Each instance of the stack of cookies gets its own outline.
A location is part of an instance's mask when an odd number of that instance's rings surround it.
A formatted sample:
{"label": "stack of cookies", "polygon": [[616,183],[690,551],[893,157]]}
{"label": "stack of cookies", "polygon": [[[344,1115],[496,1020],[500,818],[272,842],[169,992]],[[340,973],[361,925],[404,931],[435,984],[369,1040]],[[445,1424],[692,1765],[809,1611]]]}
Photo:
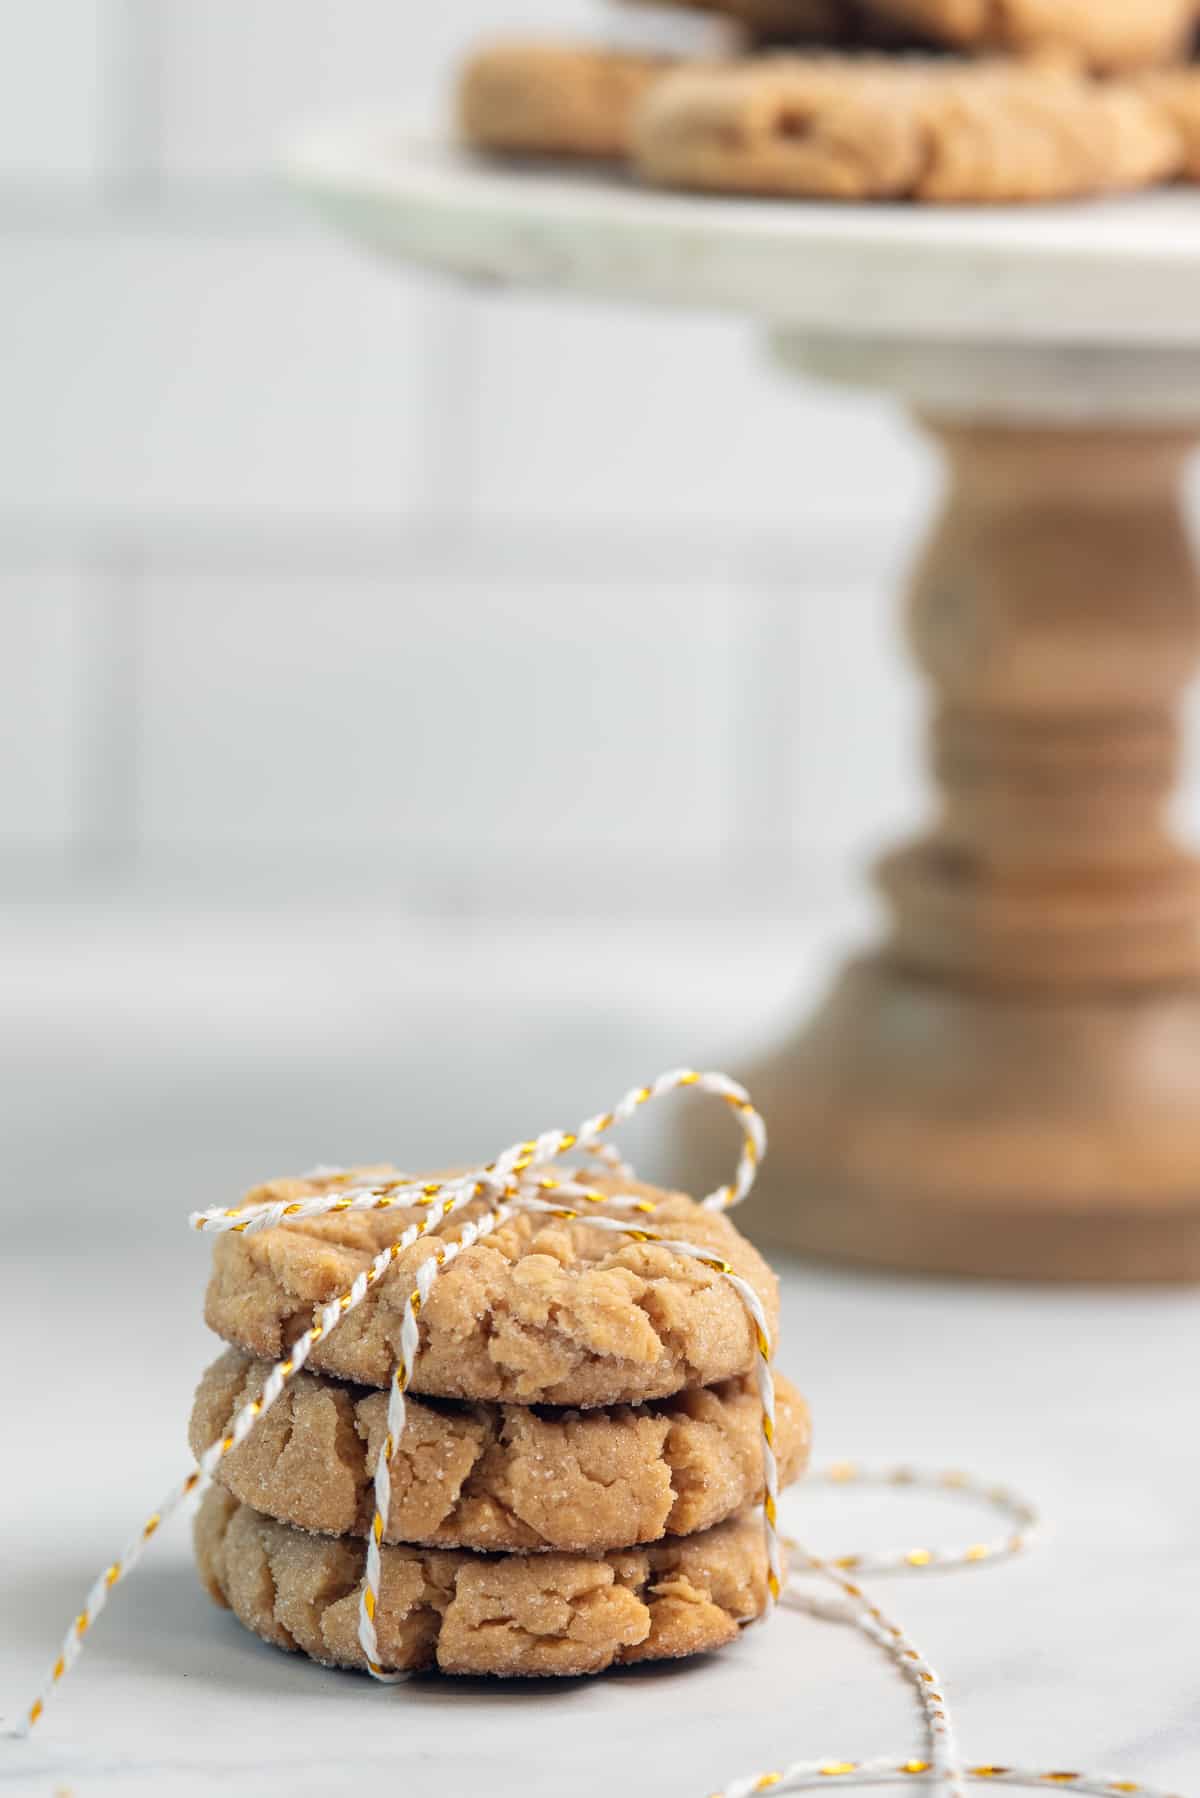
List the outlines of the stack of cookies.
{"label": "stack of cookies", "polygon": [[[459,86],[459,121],[468,144],[493,154],[566,156],[621,164],[656,185],[716,192],[851,200],[898,199],[967,203],[1054,200],[1200,178],[1200,62],[1191,62],[1200,10],[1196,0],[899,0],[618,0],[613,19],[661,8],[663,47],[646,48],[641,28],[636,48],[517,42],[488,46],[469,59]],[[671,43],[670,21],[690,12],[693,26],[686,43]],[[700,19],[713,35],[696,39]]]}
{"label": "stack of cookies", "polygon": [[[524,1213],[509,1220],[444,1267],[423,1304],[404,1432],[394,1452],[375,1623],[383,1668],[502,1675],[580,1675],[621,1663],[687,1656],[726,1645],[767,1607],[761,1405],[754,1376],[759,1343],[745,1304],[720,1272],[657,1241],[637,1241],[587,1222]],[[306,1365],[243,1441],[224,1456],[196,1520],[197,1565],[212,1596],[264,1639],[331,1665],[365,1667],[358,1627],[376,1460],[386,1439],[387,1390],[400,1354],[401,1323],[417,1270],[478,1211],[466,1206],[400,1255],[354,1311],[317,1342]],[[272,1364],[421,1212],[398,1205],[386,1211],[343,1212],[217,1238],[205,1319],[229,1346],[202,1378],[189,1435],[197,1455],[226,1435],[239,1408],[260,1394]],[[653,1229],[718,1256],[754,1290],[775,1336],[779,1295],[772,1272],[727,1216],[634,1182],[620,1182],[653,1210]],[[800,1475],[809,1454],[808,1412],[797,1391],[777,1376],[775,1445],[782,1485]],[[290,1203],[347,1187],[403,1180],[393,1168],[272,1182],[248,1195],[247,1204]]]}

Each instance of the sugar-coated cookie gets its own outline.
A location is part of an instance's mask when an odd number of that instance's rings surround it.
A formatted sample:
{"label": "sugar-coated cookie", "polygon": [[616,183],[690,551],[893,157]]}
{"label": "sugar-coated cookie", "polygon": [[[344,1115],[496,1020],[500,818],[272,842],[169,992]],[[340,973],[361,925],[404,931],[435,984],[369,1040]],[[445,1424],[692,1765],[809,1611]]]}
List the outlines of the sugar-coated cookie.
{"label": "sugar-coated cookie", "polygon": [[[658,1242],[632,1240],[589,1223],[521,1213],[444,1268],[421,1311],[421,1344],[412,1385],[417,1393],[465,1399],[586,1406],[636,1403],[750,1373],[758,1355],[756,1332],[740,1296],[719,1271]],[[267,1231],[217,1236],[205,1320],[227,1341],[258,1357],[278,1358],[314,1322],[319,1308],[345,1291],[380,1252],[429,1211],[399,1206],[286,1222]],[[402,1254],[364,1298],[312,1351],[309,1367],[370,1386],[387,1386],[399,1355],[401,1324],[417,1268],[481,1209],[476,1205],[452,1216]],[[629,1213],[636,1227],[691,1244],[726,1261],[758,1293],[773,1333],[779,1308],[776,1277],[727,1216],[637,1182],[597,1179],[597,1188],[635,1193],[656,1207],[650,1214]],[[394,1169],[376,1167],[325,1178],[277,1180],[248,1194],[246,1203],[287,1202],[350,1185],[401,1180]]]}
{"label": "sugar-coated cookie", "polygon": [[[604,1555],[547,1554],[486,1556],[460,1551],[384,1546],[375,1622],[382,1665],[391,1670],[439,1669],[450,1674],[524,1676],[593,1674],[618,1662],[678,1658],[722,1647],[765,1610],[767,1569],[761,1522],[754,1514],[729,1520],[704,1533]],[[231,1608],[245,1626],[269,1642],[329,1665],[365,1667],[357,1631],[366,1545],[357,1539],[310,1535],[261,1515],[218,1487],[211,1487],[200,1506],[195,1527],[196,1560],[202,1580],[217,1603]]]}
{"label": "sugar-coated cookie", "polygon": [[682,70],[668,76],[646,97],[634,125],[634,158],[642,177],[658,184],[715,191],[860,200],[898,198],[960,203],[1043,201],[1144,186],[1173,176],[1181,165],[1183,146],[1167,115],[1131,86],[1099,83],[1069,68],[993,60],[978,62],[827,56],[764,56],[726,67]]}
{"label": "sugar-coated cookie", "polygon": [[457,112],[462,136],[473,147],[497,153],[619,161],[627,153],[632,112],[653,82],[678,61],[666,54],[516,41],[485,47],[471,56],[460,74]]}
{"label": "sugar-coated cookie", "polygon": [[[567,1411],[409,1399],[405,1431],[391,1465],[391,1503],[384,1540],[489,1551],[606,1550],[704,1530],[763,1498],[761,1408],[755,1380],[745,1378],[640,1407]],[[312,1532],[366,1535],[372,1513],[372,1477],[386,1431],[387,1395],[301,1372],[239,1446],[220,1462],[217,1478],[234,1496],[267,1515]],[[231,1349],[209,1368],[197,1389],[189,1438],[197,1456],[226,1432],[237,1409],[259,1396],[270,1366]],[[777,1375],[775,1448],[782,1485],[797,1477],[808,1458],[808,1409],[792,1384]]]}

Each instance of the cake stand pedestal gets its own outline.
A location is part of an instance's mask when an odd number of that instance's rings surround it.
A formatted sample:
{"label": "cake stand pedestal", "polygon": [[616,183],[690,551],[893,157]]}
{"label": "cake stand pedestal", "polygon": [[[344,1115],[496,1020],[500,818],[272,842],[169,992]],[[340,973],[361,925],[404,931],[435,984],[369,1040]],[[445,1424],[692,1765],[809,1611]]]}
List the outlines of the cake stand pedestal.
{"label": "cake stand pedestal", "polygon": [[[887,856],[877,870],[891,922],[879,949],[850,965],[796,1037],[743,1072],[768,1119],[773,1148],[747,1219],[767,1240],[812,1254],[874,1264],[996,1276],[1113,1280],[1200,1280],[1200,865],[1172,839],[1167,814],[1179,758],[1179,705],[1200,649],[1200,594],[1181,507],[1181,469],[1200,432],[1200,196],[1180,191],[1088,206],[968,212],[754,203],[643,192],[615,179],[484,166],[427,134],[361,126],[316,134],[293,157],[293,175],[339,225],[383,254],[473,276],[749,314],[767,326],[779,366],[900,394],[945,450],[949,492],[908,594],[911,644],[932,689],[931,759],[940,802],[929,834]],[[692,1179],[711,1178],[729,1148],[691,1135]]]}

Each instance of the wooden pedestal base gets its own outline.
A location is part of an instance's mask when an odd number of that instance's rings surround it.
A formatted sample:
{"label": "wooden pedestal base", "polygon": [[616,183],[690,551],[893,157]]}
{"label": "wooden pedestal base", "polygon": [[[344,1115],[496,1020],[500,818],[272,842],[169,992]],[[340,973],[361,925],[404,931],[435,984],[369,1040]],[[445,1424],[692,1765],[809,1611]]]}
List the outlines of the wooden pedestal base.
{"label": "wooden pedestal base", "polygon": [[[1171,838],[1167,817],[1178,751],[1177,711],[1200,640],[1200,599],[1179,501],[1179,477],[1191,434],[1147,428],[1007,427],[942,421],[933,427],[946,447],[951,478],[945,508],[913,585],[909,634],[936,695],[932,760],[942,803],[925,839],[885,859],[879,872],[893,927],[881,951],[847,970],[804,1033],[746,1075],[771,1131],[771,1151],[746,1223],[768,1242],[849,1261],[989,1276],[1108,1280],[1200,1280],[1200,867]],[[707,1154],[688,1174],[710,1175],[716,1158]]]}
{"label": "wooden pedestal base", "polygon": [[917,1270],[1011,1278],[1118,1281],[1200,1280],[1200,987],[1114,991],[1046,998],[963,987],[894,965],[883,954],[847,968],[808,1029],[747,1076],[770,1125],[771,1148],[762,1183],[741,1214],[752,1234],[816,1256]]}

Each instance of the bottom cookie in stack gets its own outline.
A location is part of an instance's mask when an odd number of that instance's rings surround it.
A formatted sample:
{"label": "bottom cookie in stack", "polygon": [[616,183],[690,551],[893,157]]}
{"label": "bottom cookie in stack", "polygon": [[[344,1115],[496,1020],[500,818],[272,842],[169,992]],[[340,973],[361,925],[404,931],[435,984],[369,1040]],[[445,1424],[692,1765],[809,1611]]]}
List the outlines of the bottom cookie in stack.
{"label": "bottom cookie in stack", "polygon": [[[436,1668],[448,1674],[510,1676],[593,1675],[617,1663],[684,1657],[723,1647],[767,1607],[767,1567],[761,1520],[751,1511],[691,1537],[669,1537],[645,1547],[587,1554],[496,1554],[385,1545],[375,1619],[381,1667],[392,1672]],[[364,1669],[367,1663],[357,1635],[366,1548],[359,1538],[317,1536],[270,1519],[215,1486],[207,1493],[196,1520],[197,1567],[211,1595],[263,1639],[328,1665]]]}
{"label": "bottom cookie in stack", "polygon": [[[434,1667],[453,1674],[539,1675],[596,1673],[617,1662],[685,1657],[725,1645],[766,1608],[767,1569],[761,1517],[754,1508],[763,1497],[761,1410],[755,1380],[747,1376],[644,1404],[580,1409],[408,1398],[406,1429],[390,1465],[391,1500],[384,1530],[376,1625],[383,1666],[394,1671]],[[364,1667],[358,1620],[375,1462],[386,1435],[386,1394],[304,1371],[244,1441],[225,1456],[197,1521],[196,1550],[201,1575],[212,1596],[264,1639],[333,1665]],[[225,1435],[240,1407],[259,1398],[271,1364],[231,1348],[207,1371],[197,1391],[189,1435],[196,1454]],[[808,1409],[791,1383],[777,1377],[775,1443],[781,1485],[798,1477],[808,1460]]]}

